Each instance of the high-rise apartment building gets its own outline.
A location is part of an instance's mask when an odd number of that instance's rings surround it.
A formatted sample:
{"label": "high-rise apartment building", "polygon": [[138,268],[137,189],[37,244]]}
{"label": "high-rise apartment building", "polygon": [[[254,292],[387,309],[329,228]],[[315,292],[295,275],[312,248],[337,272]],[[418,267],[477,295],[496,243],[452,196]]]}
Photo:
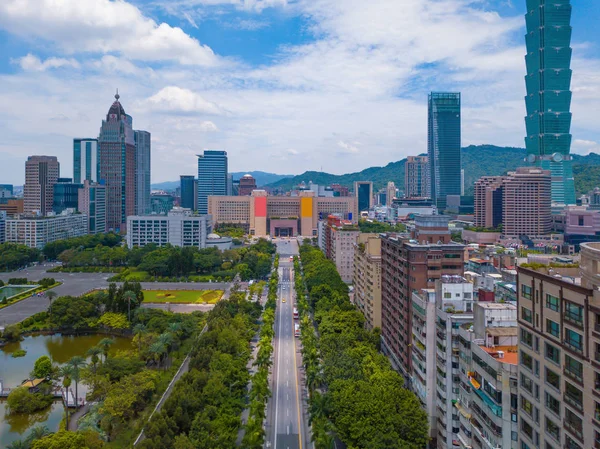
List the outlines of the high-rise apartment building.
{"label": "high-rise apartment building", "polygon": [[69,209],[78,210],[78,190],[84,185],[73,183],[71,178],[58,178],[57,182],[54,186],[53,191],[53,211],[57,214],[61,214],[64,210]]}
{"label": "high-rise apartment building", "polygon": [[135,152],[135,213],[139,215],[150,213],[151,176],[151,133],[141,130],[134,130]]}
{"label": "high-rise apartment building", "polygon": [[474,210],[475,226],[487,228],[496,228],[503,222],[503,195],[504,189],[503,184],[505,177],[501,176],[485,176],[477,180],[474,186]]}
{"label": "high-rise apartment building", "polygon": [[[440,279],[442,275],[462,275],[464,271],[464,246],[453,242],[448,227],[448,218],[444,216],[417,216],[415,222],[415,230],[411,236],[390,234],[382,237],[382,325],[381,329],[382,349],[390,359],[394,368],[398,370],[410,381],[412,361],[411,356],[412,334],[412,292],[427,288],[433,288],[436,279]],[[441,222],[445,219],[445,228]]]}
{"label": "high-rise apartment building", "polygon": [[387,185],[386,190],[386,202],[385,204],[387,207],[391,207],[393,201],[396,197],[396,187],[394,183],[395,182],[390,181]]}
{"label": "high-rise apartment building", "polygon": [[373,183],[369,181],[358,181],[354,183],[354,195],[358,200],[358,213],[360,214],[361,212],[370,210],[373,206]]}
{"label": "high-rise apartment building", "polygon": [[208,214],[208,196],[226,196],[228,191],[228,160],[226,151],[210,150],[205,150],[202,155],[198,155],[198,213],[203,214]]}
{"label": "high-rise apartment building", "polygon": [[581,259],[580,268],[518,268],[519,382],[519,449],[548,448],[588,449],[598,447],[600,436],[600,294],[599,286],[600,243],[582,243],[581,248]]}
{"label": "high-rise apartment building", "polygon": [[461,93],[449,93],[431,92],[428,99],[428,156],[430,172],[430,191],[435,206],[441,211],[446,209],[446,195],[461,195]]}
{"label": "high-rise apartment building", "polygon": [[431,196],[430,187],[430,175],[429,160],[428,156],[408,156],[405,165],[405,197],[410,198],[428,198]]}
{"label": "high-rise apartment building", "polygon": [[354,290],[353,301],[365,317],[367,329],[371,329],[377,327],[381,328],[382,311],[381,310],[381,240],[377,234],[372,234],[362,233],[357,236],[354,249],[354,265],[353,282]]}
{"label": "high-rise apartment building", "polygon": [[73,182],[76,184],[83,184],[83,181],[88,180],[92,182],[98,182],[98,139],[92,138],[75,138],[73,141]]}
{"label": "high-rise apartment building", "polygon": [[135,193],[136,151],[135,140],[131,117],[126,115],[124,109],[119,101],[118,92],[107,114],[106,119],[102,121],[98,142],[99,166],[99,178],[106,185],[107,213],[107,230],[125,231],[126,217],[135,213]]}
{"label": "high-rise apartment building", "polygon": [[352,282],[354,274],[354,253],[356,241],[360,232],[356,224],[349,220],[345,220],[335,216],[329,216],[327,222],[327,228],[328,241],[327,245],[326,256],[336,264],[336,267],[343,281],[348,283]]}
{"label": "high-rise apartment building", "polygon": [[58,180],[60,171],[59,163],[56,157],[52,156],[29,156],[25,165],[24,204],[24,213],[31,213],[37,212],[42,215],[45,215],[52,211],[54,198],[53,197],[54,186]]}
{"label": "high-rise apartment building", "polygon": [[238,194],[240,196],[247,196],[251,195],[252,191],[257,189],[257,186],[255,178],[248,174],[239,179]]}
{"label": "high-rise apartment building", "polygon": [[553,203],[576,204],[570,149],[572,137],[570,131],[572,115],[570,109],[572,94],[570,88],[572,72],[570,66],[572,51],[570,46],[572,29],[570,23],[572,8],[569,0],[527,0],[527,13],[525,17],[527,30],[526,41],[527,53],[525,58],[527,71],[525,81],[527,94],[525,98],[527,114],[525,118],[527,136],[525,140],[528,162],[552,173],[552,199]]}
{"label": "high-rise apartment building", "polygon": [[191,175],[180,175],[180,192],[181,198],[180,207],[195,210],[195,202],[194,198],[195,190],[195,185],[196,181],[195,176]]}
{"label": "high-rise apartment building", "polygon": [[504,187],[503,198],[503,234],[509,236],[518,236],[522,235],[535,236],[549,234],[552,229],[551,198],[551,187],[550,172],[534,168],[520,167],[514,172],[510,172],[503,182]]}
{"label": "high-rise apartment building", "polygon": [[85,180],[78,193],[78,208],[79,212],[87,216],[88,222],[88,234],[102,233],[106,232],[106,187],[101,184],[92,182]]}

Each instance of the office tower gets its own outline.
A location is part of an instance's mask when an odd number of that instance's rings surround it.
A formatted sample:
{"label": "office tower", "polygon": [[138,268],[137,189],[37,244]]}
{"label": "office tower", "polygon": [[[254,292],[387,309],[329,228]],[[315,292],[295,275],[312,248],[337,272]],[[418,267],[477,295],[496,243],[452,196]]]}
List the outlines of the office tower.
{"label": "office tower", "polygon": [[600,323],[598,267],[600,263],[600,243],[582,243],[581,248],[581,258],[580,269],[553,267],[551,271],[546,268],[518,267],[519,347],[519,448],[549,448],[588,449],[597,447],[600,436],[599,416],[600,410],[600,399],[598,395],[600,387]]}
{"label": "office tower", "polygon": [[24,212],[24,198],[0,198],[0,211],[5,211],[8,217],[12,217],[17,214],[20,214]]}
{"label": "office tower", "polygon": [[198,213],[203,214],[208,214],[208,196],[226,196],[228,187],[228,160],[226,151],[210,150],[205,150],[202,155],[198,155]]}
{"label": "office tower", "polygon": [[168,212],[167,216],[159,216],[151,215],[141,216],[135,215],[127,218],[127,232],[126,241],[129,248],[137,246],[142,247],[148,244],[154,244],[158,246],[164,246],[168,244],[181,247],[193,246],[199,248],[206,248],[207,240],[212,231],[211,219],[210,215],[193,216],[191,210],[177,207]]}
{"label": "office tower", "polygon": [[14,193],[13,186],[12,184],[0,184],[0,198],[12,198]]}
{"label": "office tower", "polygon": [[464,169],[461,169],[461,196],[464,196],[465,192],[465,173]]}
{"label": "office tower", "polygon": [[150,209],[151,177],[151,135],[148,131],[134,130],[135,150],[135,213],[139,215],[149,213]]}
{"label": "office tower", "polygon": [[371,329],[377,327],[381,328],[382,313],[381,308],[381,240],[378,234],[362,233],[358,235],[354,245],[354,264],[353,279],[354,291],[353,300],[355,304],[365,317],[366,323],[366,328]]}
{"label": "office tower", "polygon": [[166,215],[174,206],[175,200],[174,196],[165,192],[157,192],[151,194],[150,198],[151,208],[151,213],[156,214],[161,214]]}
{"label": "office tower", "polygon": [[232,174],[228,174],[227,177],[227,195],[229,196],[233,196],[233,176]]}
{"label": "office tower", "polygon": [[25,245],[34,248],[42,249],[47,244],[55,241],[83,236],[87,234],[87,217],[82,214],[71,214],[66,211],[59,215],[45,217],[41,216],[32,216],[9,219],[6,222],[6,241],[12,243],[16,243]]}
{"label": "office tower", "polygon": [[504,187],[503,185],[505,177],[501,176],[485,176],[477,180],[474,186],[474,203],[475,227],[496,228],[503,222],[503,199]]}
{"label": "office tower", "polygon": [[30,213],[37,212],[43,216],[52,211],[53,201],[53,188],[59,177],[60,170],[57,158],[53,156],[31,156],[27,159],[25,168],[24,201],[24,213]]}
{"label": "office tower", "polygon": [[78,210],[78,191],[83,185],[81,184],[73,183],[71,178],[59,178],[53,189],[53,211],[58,214],[62,213],[66,209]]}
{"label": "office tower", "polygon": [[239,180],[238,193],[239,196],[250,196],[253,190],[257,189],[257,186],[255,178],[248,174],[246,174]]}
{"label": "office tower", "polygon": [[537,236],[549,234],[552,228],[551,197],[551,183],[550,172],[536,168],[520,167],[514,172],[510,172],[503,182],[503,234],[507,236]]}
{"label": "office tower", "polygon": [[430,184],[431,198],[439,211],[444,211],[446,207],[446,195],[461,195],[461,93],[444,93],[432,92],[428,99],[428,156],[430,172]]}
{"label": "office tower", "polygon": [[426,156],[408,156],[405,165],[405,196],[408,198],[428,198],[431,196],[430,191],[430,181],[429,158]]}
{"label": "office tower", "polygon": [[73,141],[73,182],[76,184],[82,184],[85,179],[93,182],[98,182],[98,139],[86,138],[75,138]]}
{"label": "office tower", "polygon": [[196,178],[192,175],[181,175],[180,178],[180,198],[181,196],[180,207],[195,210],[195,202],[194,198]]}
{"label": "office tower", "polygon": [[393,200],[396,196],[396,188],[394,182],[390,181],[387,185],[386,192],[386,206],[389,207],[392,205]]}
{"label": "office tower", "polygon": [[334,196],[342,197],[346,197],[351,196],[349,192],[348,187],[342,186],[339,184],[332,184],[331,187],[334,193]]}
{"label": "office tower", "polygon": [[354,196],[358,198],[358,211],[359,213],[370,210],[373,206],[373,183],[369,181],[358,181],[354,183]]}
{"label": "office tower", "polygon": [[116,93],[114,101],[107,114],[106,119],[102,121],[98,142],[99,164],[99,178],[106,185],[107,211],[107,230],[125,231],[126,217],[135,213],[135,185],[136,155],[135,140],[131,117],[127,116],[119,100],[120,96]]}
{"label": "office tower", "polygon": [[88,226],[87,231],[89,234],[102,233],[106,232],[106,189],[105,185],[95,183],[85,180],[78,193],[78,208],[79,212],[87,216],[88,222]]}
{"label": "office tower", "polygon": [[572,115],[570,109],[572,94],[570,88],[572,72],[570,66],[572,51],[570,44],[572,30],[570,24],[572,6],[569,0],[527,0],[527,13],[525,17],[527,30],[526,40],[527,54],[525,58],[527,71],[525,79],[527,95],[525,99],[527,115],[525,119],[527,136],[525,140],[528,162],[552,173],[552,203],[576,204],[570,149],[572,137],[570,131]]}
{"label": "office tower", "polygon": [[448,226],[449,219],[445,216],[417,216],[415,220],[415,230],[411,236],[390,234],[382,237],[382,323],[381,330],[382,348],[396,370],[400,371],[409,383],[412,369],[411,349],[412,341],[412,292],[427,288],[434,288],[434,281],[444,275],[464,275],[464,246],[451,241],[451,236]]}

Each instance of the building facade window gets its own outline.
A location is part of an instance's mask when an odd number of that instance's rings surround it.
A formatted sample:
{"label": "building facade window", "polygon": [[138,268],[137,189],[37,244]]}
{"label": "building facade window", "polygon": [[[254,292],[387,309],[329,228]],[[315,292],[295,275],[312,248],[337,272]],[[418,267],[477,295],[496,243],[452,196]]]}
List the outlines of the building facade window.
{"label": "building facade window", "polygon": [[560,334],[560,325],[557,323],[549,319],[546,319],[546,331],[551,335],[557,338],[559,338]]}
{"label": "building facade window", "polygon": [[583,364],[577,360],[567,354],[565,356],[565,374],[575,378],[581,381],[583,374]]}
{"label": "building facade window", "polygon": [[583,326],[583,307],[573,303],[567,301],[565,304],[565,320],[569,321],[579,326]]}
{"label": "building facade window", "polygon": [[531,323],[533,322],[532,315],[532,311],[524,307],[521,307],[521,316],[524,321]]}
{"label": "building facade window", "polygon": [[560,391],[560,376],[555,372],[547,368],[546,367],[545,374],[545,379],[546,383],[550,385]]}
{"label": "building facade window", "polygon": [[549,294],[547,294],[546,297],[546,307],[554,311],[558,312],[559,310],[559,298],[556,297]]}
{"label": "building facade window", "polygon": [[560,350],[554,346],[548,343],[545,343],[545,357],[558,365],[560,365]]}
{"label": "building facade window", "polygon": [[577,351],[583,351],[583,344],[582,335],[570,329],[565,329],[565,338],[564,343],[568,346]]}

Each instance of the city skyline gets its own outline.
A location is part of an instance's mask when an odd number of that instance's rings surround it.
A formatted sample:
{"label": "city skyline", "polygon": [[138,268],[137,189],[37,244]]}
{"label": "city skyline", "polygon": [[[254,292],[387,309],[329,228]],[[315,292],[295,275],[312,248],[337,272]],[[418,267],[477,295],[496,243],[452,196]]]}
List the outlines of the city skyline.
{"label": "city skyline", "polygon": [[[41,14],[26,4],[18,16],[7,1],[0,8],[0,34],[7,36],[6,59],[0,62],[0,98],[12,107],[13,120],[3,120],[0,132],[10,137],[0,144],[0,153],[5,161],[5,182],[23,183],[16,169],[33,146],[38,154],[52,154],[64,161],[74,136],[95,135],[95,117],[103,113],[105,99],[117,87],[127,94],[127,107],[141,127],[153,133],[154,182],[178,179],[187,169],[194,155],[206,148],[222,148],[229,152],[233,171],[258,169],[299,173],[311,169],[338,173],[355,171],[369,165],[373,151],[380,157],[380,165],[426,151],[426,93],[431,90],[461,91],[463,98],[463,143],[523,146],[525,106],[524,66],[525,2],[486,2],[485,6],[467,6],[444,0],[437,11],[426,1],[409,1],[401,8],[389,8],[387,16],[380,13],[385,1],[365,11],[360,3],[346,9],[339,3],[318,2],[251,2],[230,6],[222,4],[174,7],[167,12],[162,4],[100,2],[98,24],[85,26],[86,38],[78,49],[54,29],[58,26],[82,25],[82,17],[72,12],[63,15]],[[594,121],[600,83],[596,74],[600,66],[599,53],[591,19],[600,7],[590,0],[581,0],[573,12],[573,153],[597,151],[599,138]],[[127,21],[133,26],[135,39],[107,40],[99,51],[93,38],[109,30],[116,36]],[[160,23],[165,30],[165,48],[155,49],[135,42],[152,42]],[[457,43],[456,48],[442,48],[439,32]],[[37,124],[34,133],[17,125],[25,118]],[[374,29],[383,29],[396,22],[398,31],[383,36]],[[369,16],[378,26],[371,30],[359,22]],[[119,23],[111,25],[101,17],[120,15]],[[21,37],[24,32],[32,33],[32,41]],[[241,40],[255,44],[233,45]],[[406,53],[401,62],[394,55]],[[93,14],[84,8],[78,14]],[[67,165],[64,176],[72,176]],[[28,85],[38,86],[34,93]]]}

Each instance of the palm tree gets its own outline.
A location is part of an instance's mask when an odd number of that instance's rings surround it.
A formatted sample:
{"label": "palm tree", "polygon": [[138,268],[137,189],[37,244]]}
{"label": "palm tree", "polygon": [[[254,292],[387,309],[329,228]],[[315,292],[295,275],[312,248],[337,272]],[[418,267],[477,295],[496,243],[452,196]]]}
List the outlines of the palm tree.
{"label": "palm tree", "polygon": [[91,357],[91,361],[93,368],[93,372],[95,376],[96,373],[96,368],[97,364],[99,361],[99,355],[103,353],[103,349],[98,346],[94,346],[87,351],[86,355]]}
{"label": "palm tree", "polygon": [[97,344],[102,348],[105,359],[104,360],[105,362],[107,358],[110,346],[114,344],[114,340],[111,338],[104,338]]}
{"label": "palm tree", "polygon": [[28,449],[31,447],[30,446],[29,442],[21,440],[15,440],[7,446],[6,445],[6,449]]}
{"label": "palm tree", "polygon": [[127,301],[128,305],[128,320],[131,321],[131,301],[135,301],[136,303],[137,299],[136,294],[132,291],[128,290],[123,293],[122,298]]}
{"label": "palm tree", "polygon": [[76,409],[78,409],[78,383],[80,379],[80,368],[85,366],[85,359],[80,356],[74,356],[67,362],[72,368],[72,373],[71,377],[75,382],[75,397]]}
{"label": "palm tree", "polygon": [[141,324],[136,324],[133,329],[133,333],[138,339],[138,352],[142,353],[141,352],[141,336],[147,333],[147,327],[143,324],[139,323]]}
{"label": "palm tree", "polygon": [[166,349],[164,345],[158,341],[157,341],[151,345],[149,349],[149,350],[152,355],[155,362],[157,362],[159,368],[160,366],[160,362],[164,353],[165,353]]}
{"label": "palm tree", "polygon": [[52,317],[52,310],[51,308],[53,299],[55,299],[57,295],[56,291],[50,290],[46,292],[46,295],[49,301],[49,306],[50,320]]}
{"label": "palm tree", "polygon": [[[165,349],[166,357],[168,361],[168,358],[169,352],[173,344],[174,340],[173,335],[169,333],[163,333],[157,338],[157,342],[161,344]],[[166,369],[167,363],[165,363],[165,371]]]}
{"label": "palm tree", "polygon": [[69,365],[63,365],[59,370],[59,376],[62,376],[63,379],[62,384],[65,390],[67,400],[65,404],[66,417],[67,427],[68,427],[69,420],[68,397],[68,390],[71,385],[72,367]]}
{"label": "palm tree", "polygon": [[25,441],[30,444],[34,441],[42,438],[46,436],[51,434],[50,430],[46,426],[42,425],[37,425],[31,429],[31,431],[27,437]]}

